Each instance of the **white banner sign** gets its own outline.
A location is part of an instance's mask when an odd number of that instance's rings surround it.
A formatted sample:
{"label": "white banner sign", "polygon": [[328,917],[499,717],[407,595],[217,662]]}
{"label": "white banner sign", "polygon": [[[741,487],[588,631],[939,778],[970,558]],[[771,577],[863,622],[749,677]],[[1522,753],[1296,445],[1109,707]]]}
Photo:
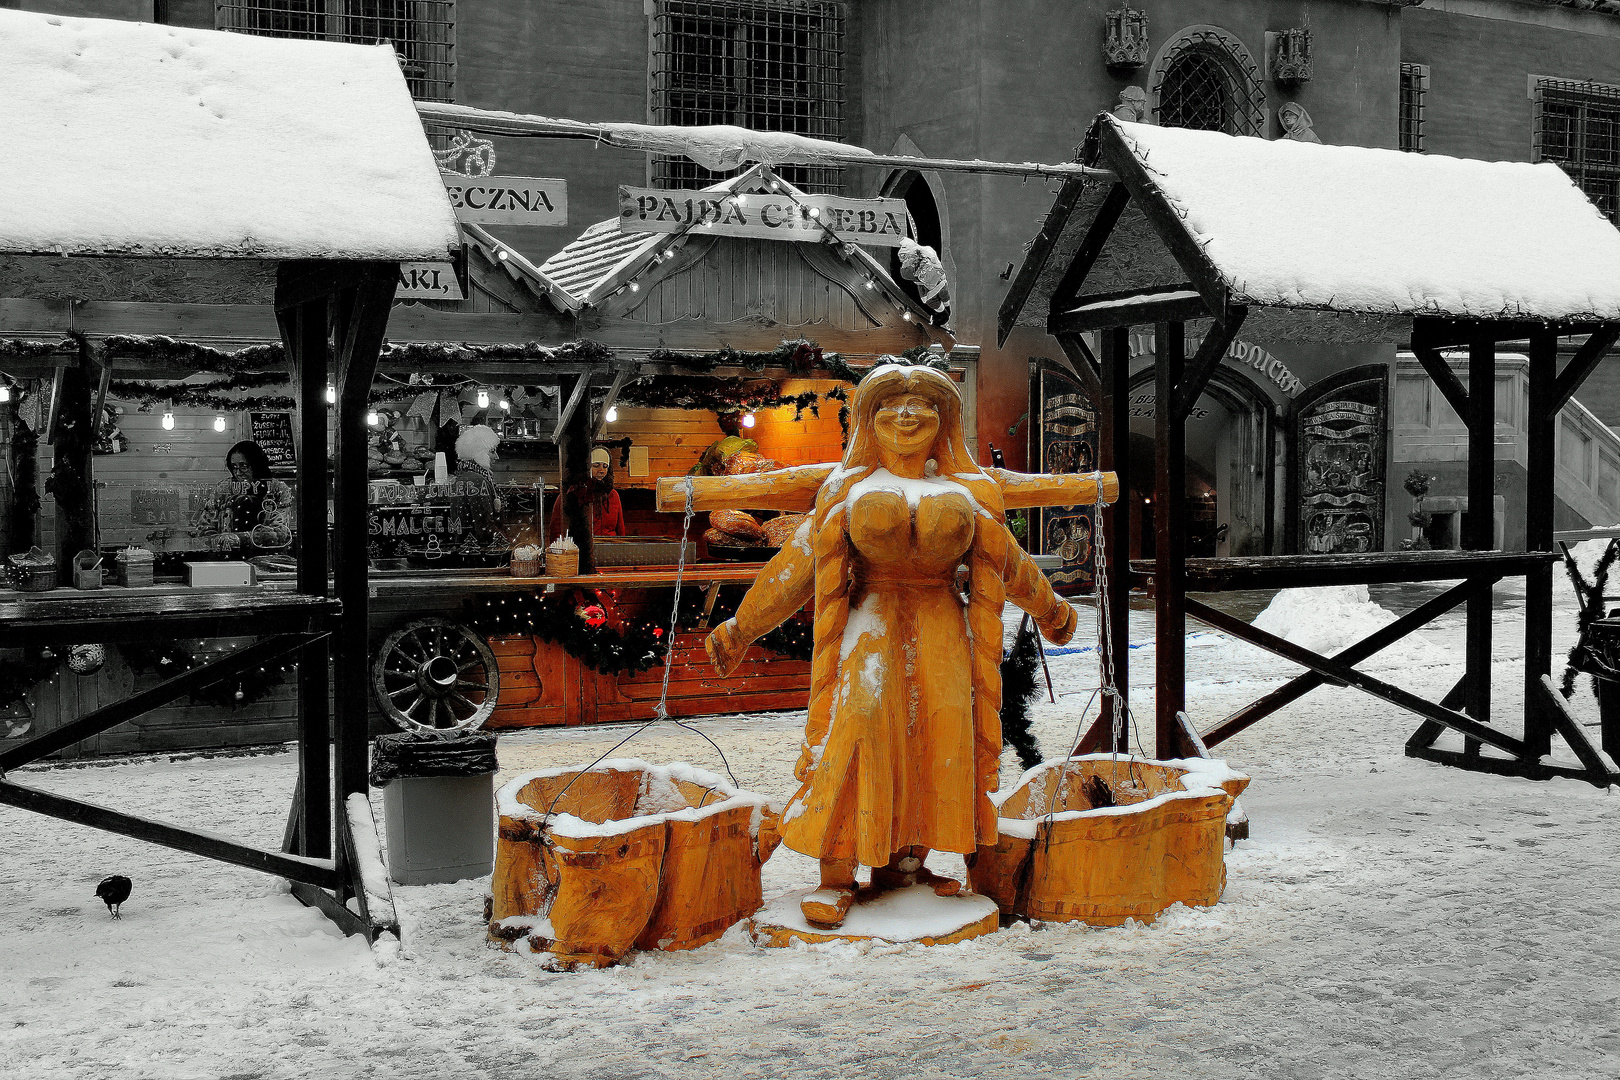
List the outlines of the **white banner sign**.
{"label": "white banner sign", "polygon": [[503,176],[470,177],[448,172],[441,174],[457,219],[461,222],[504,225],[559,226],[567,224],[567,183],[561,179]]}
{"label": "white banner sign", "polygon": [[904,201],[895,199],[855,199],[832,196],[703,191],[642,189],[619,187],[620,225],[623,231],[668,233],[688,229],[699,234],[813,242],[824,240],[829,230],[841,240],[857,244],[895,247],[913,234]]}
{"label": "white banner sign", "polygon": [[395,300],[429,300],[458,301],[466,299],[451,262],[405,262],[400,265],[400,276],[395,295]]}

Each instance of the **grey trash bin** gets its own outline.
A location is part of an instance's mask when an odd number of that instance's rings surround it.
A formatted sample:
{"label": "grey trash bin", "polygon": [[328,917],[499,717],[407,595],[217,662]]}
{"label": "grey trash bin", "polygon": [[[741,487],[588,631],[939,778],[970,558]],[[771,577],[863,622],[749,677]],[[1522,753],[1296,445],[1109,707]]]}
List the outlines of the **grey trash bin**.
{"label": "grey trash bin", "polygon": [[405,885],[447,883],[490,874],[493,866],[495,736],[477,731],[445,738],[407,733],[380,737],[376,742],[371,783],[382,786],[390,875],[395,882]]}

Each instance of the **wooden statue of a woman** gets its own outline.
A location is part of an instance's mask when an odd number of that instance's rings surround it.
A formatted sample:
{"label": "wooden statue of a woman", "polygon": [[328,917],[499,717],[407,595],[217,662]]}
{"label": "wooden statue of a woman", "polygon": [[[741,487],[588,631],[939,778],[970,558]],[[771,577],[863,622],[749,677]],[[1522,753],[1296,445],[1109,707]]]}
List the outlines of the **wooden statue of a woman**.
{"label": "wooden statue of a woman", "polygon": [[[1034,617],[1045,638],[1060,645],[1072,636],[1077,618],[1005,528],[1003,486],[1012,476],[982,471],[966,451],[959,392],[948,376],[929,367],[894,364],[872,370],[854,394],[849,445],[841,464],[827,472],[816,493],[813,514],[760,574],[733,618],[714,630],[706,645],[722,675],[734,669],[748,645],[815,598],[814,644],[807,730],[795,774],[802,784],[781,815],[785,845],[820,859],[822,888],[803,901],[804,917],[822,927],[838,927],[856,899],[856,865],[869,865],[877,891],[921,882],[948,896],[960,890],[960,882],[929,873],[923,862],[934,848],[969,855],[996,840],[996,813],[987,795],[999,786],[1002,605],[1007,597]],[[966,594],[957,583],[958,566],[969,567]]]}

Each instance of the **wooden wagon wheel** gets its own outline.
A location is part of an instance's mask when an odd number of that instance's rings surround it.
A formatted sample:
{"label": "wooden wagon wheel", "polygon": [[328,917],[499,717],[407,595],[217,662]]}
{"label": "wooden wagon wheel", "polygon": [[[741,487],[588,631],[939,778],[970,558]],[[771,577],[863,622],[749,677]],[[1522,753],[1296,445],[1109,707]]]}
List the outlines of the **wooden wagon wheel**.
{"label": "wooden wagon wheel", "polygon": [[410,622],[386,638],[373,664],[373,688],[381,709],[395,724],[408,731],[468,731],[480,727],[492,713],[499,699],[499,674],[495,656],[483,638],[464,626],[437,617]]}

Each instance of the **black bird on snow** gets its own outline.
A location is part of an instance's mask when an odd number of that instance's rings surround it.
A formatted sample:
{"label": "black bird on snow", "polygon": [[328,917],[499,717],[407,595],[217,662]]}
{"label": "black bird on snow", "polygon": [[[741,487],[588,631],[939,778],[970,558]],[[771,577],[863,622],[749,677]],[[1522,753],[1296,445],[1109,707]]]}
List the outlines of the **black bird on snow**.
{"label": "black bird on snow", "polygon": [[118,907],[130,897],[132,889],[132,882],[128,877],[113,875],[105,878],[98,884],[95,895],[106,903],[109,911],[114,918],[121,918]]}

